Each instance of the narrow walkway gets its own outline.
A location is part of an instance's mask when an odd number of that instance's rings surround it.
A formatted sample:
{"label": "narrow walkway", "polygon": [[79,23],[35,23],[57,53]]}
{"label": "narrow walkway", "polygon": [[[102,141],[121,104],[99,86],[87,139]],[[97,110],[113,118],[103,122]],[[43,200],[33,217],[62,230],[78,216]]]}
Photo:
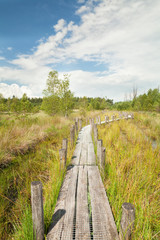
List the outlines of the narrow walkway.
{"label": "narrow walkway", "polygon": [[73,166],[68,170],[61,189],[56,206],[53,217],[53,221],[50,227],[49,232],[47,236],[47,240],[92,240],[90,239],[99,240],[117,240],[119,239],[116,227],[106,194],[100,175],[98,168],[96,165],[96,157],[94,152],[94,148],[91,136],[91,129],[90,125],[83,128],[79,134],[74,154],[72,160]]}

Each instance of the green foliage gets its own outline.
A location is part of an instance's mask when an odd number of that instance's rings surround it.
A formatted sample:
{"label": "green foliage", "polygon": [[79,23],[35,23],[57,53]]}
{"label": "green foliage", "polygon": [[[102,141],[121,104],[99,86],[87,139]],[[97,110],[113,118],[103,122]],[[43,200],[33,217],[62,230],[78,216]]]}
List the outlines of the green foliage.
{"label": "green foliage", "polygon": [[45,96],[43,99],[42,105],[41,108],[48,113],[53,115],[58,113],[68,116],[71,111],[73,108],[73,94],[69,89],[69,76],[68,74],[64,74],[64,79],[62,80],[58,78],[58,72],[56,71],[51,71],[49,74],[48,78],[46,83],[47,87],[43,92],[43,93]]}
{"label": "green foliage", "polygon": [[127,110],[131,109],[132,105],[132,102],[130,101],[126,101],[124,102],[119,102],[114,104],[114,109],[115,107],[118,111]]}
{"label": "green foliage", "polygon": [[139,96],[134,98],[132,101],[128,101],[120,102],[114,104],[114,108],[118,110],[128,110],[145,111],[155,111],[160,112],[160,92],[158,88],[154,89],[149,89],[146,95],[146,93],[142,94],[144,95],[139,95]]}
{"label": "green foliage", "polygon": [[96,98],[82,97],[84,98],[75,97],[74,100],[75,104],[75,108],[79,108],[80,109],[82,108],[89,111],[94,110],[98,110],[111,109],[111,108],[113,104],[113,100],[109,99],[106,98],[108,97],[102,98],[98,97]]}
{"label": "green foliage", "polygon": [[22,98],[20,99],[14,96],[12,98],[8,98],[8,99],[3,98],[2,93],[0,96],[0,112],[6,112],[23,113],[29,113],[33,112],[34,113],[39,111],[41,106],[42,100],[41,98],[31,98],[33,99],[28,98],[26,94],[23,94]]}

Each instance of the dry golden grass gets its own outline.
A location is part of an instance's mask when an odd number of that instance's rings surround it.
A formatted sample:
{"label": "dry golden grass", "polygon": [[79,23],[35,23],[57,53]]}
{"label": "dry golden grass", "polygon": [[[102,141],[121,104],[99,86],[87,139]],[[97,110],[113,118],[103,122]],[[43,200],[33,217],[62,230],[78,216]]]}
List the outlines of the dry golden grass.
{"label": "dry golden grass", "polygon": [[9,162],[18,154],[23,154],[35,147],[38,143],[44,140],[49,136],[52,134],[52,126],[56,126],[56,129],[61,129],[63,125],[67,125],[71,124],[71,120],[63,117],[56,116],[52,117],[47,115],[42,112],[38,114],[24,116],[22,115],[18,117],[12,116],[8,117],[3,116],[3,125],[1,126],[0,133],[0,164],[4,164]]}

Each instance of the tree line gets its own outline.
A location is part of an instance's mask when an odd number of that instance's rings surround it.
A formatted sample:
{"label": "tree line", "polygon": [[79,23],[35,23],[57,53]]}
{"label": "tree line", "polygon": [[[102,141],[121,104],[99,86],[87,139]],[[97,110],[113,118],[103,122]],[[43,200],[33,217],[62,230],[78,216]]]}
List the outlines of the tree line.
{"label": "tree line", "polygon": [[114,109],[121,110],[127,110],[144,111],[153,111],[160,112],[160,92],[159,88],[154,88],[156,89],[149,89],[148,92],[140,95],[139,96],[135,95],[132,100],[128,101],[118,102],[114,104]]}
{"label": "tree line", "polygon": [[82,115],[85,115],[86,111],[95,110],[102,110],[106,109],[113,110],[111,109],[122,110],[150,111],[155,111],[160,112],[160,93],[159,88],[153,89],[149,89],[147,93],[137,96],[137,90],[133,88],[133,99],[129,101],[126,101],[114,103],[112,99],[97,97],[93,98],[84,96],[85,97],[75,97],[71,91],[69,87],[69,75],[64,73],[63,79],[60,79],[57,71],[50,71],[46,83],[46,88],[43,92],[44,98],[28,98],[26,94],[23,94],[22,98],[18,98],[14,96],[11,98],[5,99],[1,93],[0,96],[0,112],[10,112],[21,113],[32,112],[34,113],[40,110],[44,110],[46,112],[51,115],[59,114],[67,116],[71,113],[73,109],[79,109]]}
{"label": "tree line", "polygon": [[37,112],[39,111],[43,100],[41,99],[43,98],[28,98],[26,94],[24,93],[22,97],[20,99],[14,96],[11,98],[7,98],[9,99],[4,98],[2,94],[0,94],[0,112],[11,112],[20,113],[33,112]]}
{"label": "tree line", "polygon": [[102,110],[107,108],[111,108],[113,104],[113,100],[110,99],[97,97],[98,98],[80,97],[75,97],[71,91],[69,87],[69,75],[64,73],[63,79],[60,79],[57,71],[51,71],[48,76],[46,83],[46,88],[43,92],[44,98],[28,98],[25,93],[20,99],[14,96],[11,98],[5,99],[1,93],[0,96],[0,112],[13,112],[17,113],[34,112],[38,112],[39,110],[43,110],[51,115],[59,114],[67,116],[70,114],[73,109],[80,109],[83,115],[85,111],[94,110]]}

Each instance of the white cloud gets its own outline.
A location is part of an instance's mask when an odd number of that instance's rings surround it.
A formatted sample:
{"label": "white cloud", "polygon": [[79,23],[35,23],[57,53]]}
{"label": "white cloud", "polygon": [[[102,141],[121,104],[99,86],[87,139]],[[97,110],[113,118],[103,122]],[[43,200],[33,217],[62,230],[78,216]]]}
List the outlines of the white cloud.
{"label": "white cloud", "polygon": [[[90,72],[79,70],[75,70],[77,71],[72,71],[67,73],[70,74],[70,83],[72,91],[74,92],[76,96],[81,96],[98,97],[107,97],[114,100],[115,101],[123,100],[125,95],[128,94],[128,95],[132,93],[133,86],[135,85],[137,77],[136,72],[134,76],[122,71],[117,73],[110,73],[109,75],[107,71],[102,72],[96,71],[98,72]],[[139,83],[138,88],[138,94],[142,94],[149,89],[145,86],[148,84],[146,80],[144,82],[143,80]],[[157,88],[156,84],[152,86]]]}
{"label": "white cloud", "polygon": [[12,47],[8,47],[7,49],[8,51],[12,51],[13,48]]}
{"label": "white cloud", "polygon": [[5,60],[5,58],[0,56],[0,61],[3,60]]}
{"label": "white cloud", "polygon": [[[91,61],[100,64],[106,65],[106,71],[102,73],[94,72],[88,72],[78,69],[72,70],[71,85],[76,94],[85,95],[90,94],[96,96],[108,88],[109,94],[114,92],[115,88],[121,91],[120,98],[124,89],[129,91],[133,84],[145,89],[158,86],[158,81],[160,77],[159,64],[160,59],[158,49],[160,49],[160,28],[159,17],[160,1],[142,0],[106,0],[102,1],[90,0],[86,1],[80,0],[78,2],[82,4],[76,12],[79,16],[81,21],[79,25],[71,21],[68,24],[64,19],[60,19],[54,27],[56,33],[50,36],[45,40],[41,40],[31,55],[21,55],[9,62],[15,67],[10,68],[0,67],[0,76],[2,80],[12,79],[32,87],[34,95],[40,94],[40,89],[43,89],[48,73],[51,68],[47,66],[50,64],[66,63],[79,60],[84,61]],[[118,94],[117,95],[110,98],[117,98]],[[39,85],[39,90],[35,87]]]}
{"label": "white cloud", "polygon": [[2,93],[3,97],[7,98],[9,97],[13,97],[13,95],[19,98],[21,98],[22,97],[25,92],[29,98],[30,97],[32,96],[32,92],[31,91],[27,86],[23,86],[19,87],[19,85],[15,84],[13,84],[9,85],[4,83],[0,83],[0,93]]}
{"label": "white cloud", "polygon": [[83,12],[83,14],[89,11],[90,9],[90,8],[84,5],[83,6],[79,8],[76,12],[76,14],[82,14]]}
{"label": "white cloud", "polygon": [[66,21],[64,19],[60,19],[60,21],[59,19],[57,24],[53,26],[56,32],[62,30],[63,30],[64,26],[66,25]]}

